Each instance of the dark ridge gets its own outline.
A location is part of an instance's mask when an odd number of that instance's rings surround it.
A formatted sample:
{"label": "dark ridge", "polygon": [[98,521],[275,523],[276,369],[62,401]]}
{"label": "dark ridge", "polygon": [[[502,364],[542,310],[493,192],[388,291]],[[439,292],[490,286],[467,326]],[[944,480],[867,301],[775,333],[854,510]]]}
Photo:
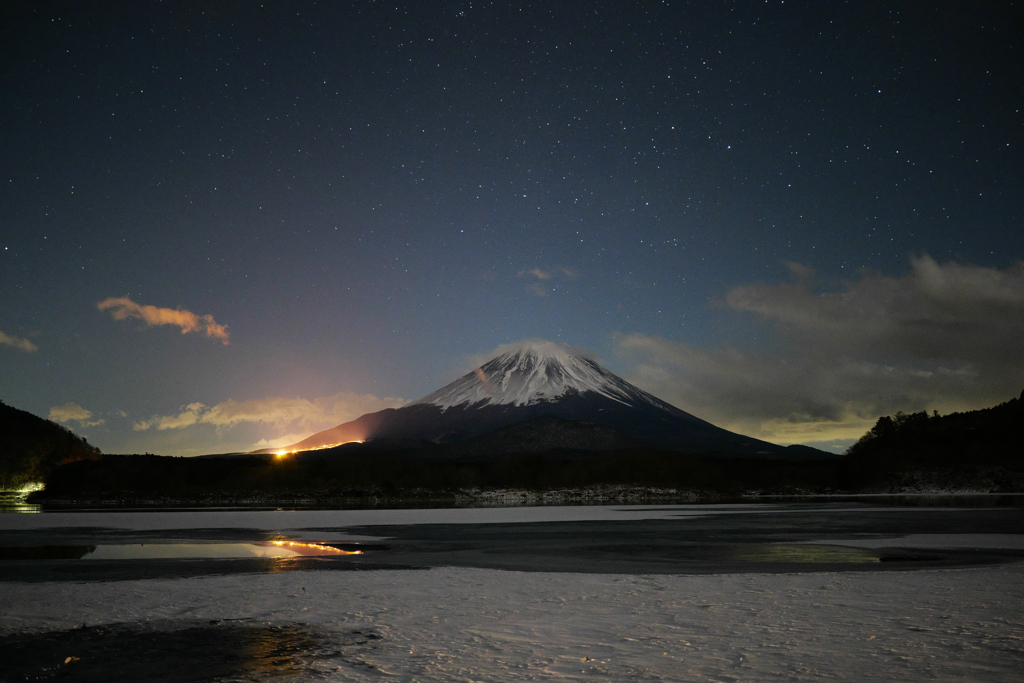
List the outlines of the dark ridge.
{"label": "dark ridge", "polygon": [[[964,479],[971,473],[989,478],[994,489],[1019,486],[1020,473],[1024,466],[1024,391],[1021,396],[991,408],[942,415],[923,412],[880,417],[873,428],[848,450],[842,461],[841,475],[854,486],[867,487],[885,482],[904,481],[909,485],[914,481],[949,486],[956,484],[957,477]],[[938,483],[936,476],[947,483]]]}
{"label": "dark ridge", "polygon": [[61,464],[77,460],[98,458],[101,451],[63,426],[0,402],[0,490],[14,489],[32,482],[42,482],[51,471]]}
{"label": "dark ridge", "polygon": [[407,448],[385,449],[368,444],[309,452],[299,457],[273,458],[188,458],[147,455],[107,455],[101,460],[70,463],[51,472],[45,490],[32,495],[31,502],[106,500],[226,500],[246,497],[324,499],[417,496],[429,495],[453,498],[460,490],[514,488],[541,490],[607,485],[672,488],[733,495],[752,489],[781,493],[829,489],[835,487],[835,461],[785,461],[735,457],[720,453],[695,455],[666,452],[647,448],[600,451],[559,448],[538,452],[518,452],[484,458],[445,458],[444,449],[433,444]]}

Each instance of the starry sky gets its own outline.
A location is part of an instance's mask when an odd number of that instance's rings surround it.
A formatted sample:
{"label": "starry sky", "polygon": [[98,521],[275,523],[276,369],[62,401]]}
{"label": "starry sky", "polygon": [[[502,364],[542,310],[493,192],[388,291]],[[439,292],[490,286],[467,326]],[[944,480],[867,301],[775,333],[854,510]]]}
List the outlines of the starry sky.
{"label": "starry sky", "polygon": [[503,344],[539,337],[587,349],[612,371],[700,418],[778,443],[808,443],[840,452],[885,413],[974,409],[1006,401],[1024,390],[1024,90],[1020,3],[908,2],[467,2],[163,2],[4,2],[0,23],[0,401],[65,424],[105,451],[191,455],[284,445],[363,414],[419,398],[472,369]]}

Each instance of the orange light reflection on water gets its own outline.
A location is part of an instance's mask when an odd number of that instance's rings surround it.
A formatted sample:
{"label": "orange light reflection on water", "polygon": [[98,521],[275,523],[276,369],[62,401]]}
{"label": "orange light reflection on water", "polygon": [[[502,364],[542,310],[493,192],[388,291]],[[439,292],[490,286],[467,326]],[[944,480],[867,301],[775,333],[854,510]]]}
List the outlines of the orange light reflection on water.
{"label": "orange light reflection on water", "polygon": [[360,555],[364,554],[362,550],[343,550],[332,546],[314,543],[306,543],[294,541],[278,540],[268,542],[265,544],[288,549],[293,551],[300,555]]}

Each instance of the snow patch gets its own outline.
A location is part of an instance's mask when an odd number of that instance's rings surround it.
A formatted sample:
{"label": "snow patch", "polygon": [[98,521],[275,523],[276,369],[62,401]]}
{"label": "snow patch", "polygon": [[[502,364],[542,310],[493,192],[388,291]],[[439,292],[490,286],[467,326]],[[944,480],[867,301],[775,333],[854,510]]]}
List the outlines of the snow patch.
{"label": "snow patch", "polygon": [[556,400],[570,393],[584,394],[591,392],[629,406],[640,403],[668,409],[665,404],[606,370],[583,352],[567,345],[543,340],[532,340],[521,343],[518,347],[491,360],[480,367],[437,391],[414,402],[410,405],[434,405],[445,409],[457,406],[511,405],[522,406]]}

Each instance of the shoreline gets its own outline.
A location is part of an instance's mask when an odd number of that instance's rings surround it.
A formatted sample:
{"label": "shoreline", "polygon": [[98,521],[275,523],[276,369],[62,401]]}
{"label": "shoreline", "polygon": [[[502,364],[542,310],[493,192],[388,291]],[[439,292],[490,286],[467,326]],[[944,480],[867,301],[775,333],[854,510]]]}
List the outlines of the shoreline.
{"label": "shoreline", "polygon": [[91,508],[113,509],[134,508],[169,508],[190,507],[205,508],[281,506],[324,509],[533,507],[575,505],[580,506],[670,504],[674,505],[777,502],[856,500],[919,502],[939,498],[963,501],[978,499],[1014,501],[1024,504],[1024,492],[965,489],[916,489],[895,487],[886,491],[854,492],[831,491],[825,492],[800,491],[778,492],[749,491],[734,493],[635,486],[608,485],[547,490],[533,490],[512,488],[490,489],[466,489],[453,492],[408,491],[384,492],[359,492],[363,495],[335,495],[312,492],[255,493],[246,495],[226,492],[213,492],[192,496],[158,496],[134,494],[130,492],[107,493],[85,496],[47,496],[41,490],[20,498],[0,501],[0,509],[29,507],[53,510]]}

